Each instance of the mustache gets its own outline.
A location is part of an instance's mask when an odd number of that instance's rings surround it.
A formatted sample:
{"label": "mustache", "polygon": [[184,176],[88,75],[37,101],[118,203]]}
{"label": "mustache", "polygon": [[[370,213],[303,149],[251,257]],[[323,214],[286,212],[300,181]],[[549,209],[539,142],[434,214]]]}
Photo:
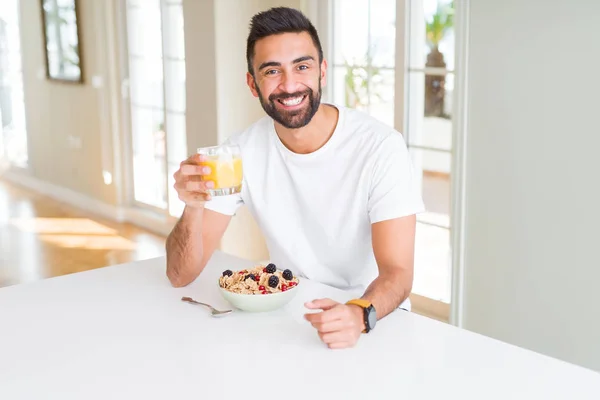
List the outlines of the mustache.
{"label": "mustache", "polygon": [[268,99],[272,102],[273,102],[277,100],[284,100],[292,98],[295,98],[307,95],[308,97],[312,96],[312,91],[311,89],[307,89],[307,90],[299,92],[291,93],[283,93],[271,94]]}

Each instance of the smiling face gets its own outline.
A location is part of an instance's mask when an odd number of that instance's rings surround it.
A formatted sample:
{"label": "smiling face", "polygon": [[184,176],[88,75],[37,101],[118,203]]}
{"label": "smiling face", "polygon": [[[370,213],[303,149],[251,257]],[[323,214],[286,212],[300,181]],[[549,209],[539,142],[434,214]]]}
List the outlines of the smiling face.
{"label": "smiling face", "polygon": [[326,62],[319,63],[318,51],[313,42],[310,35],[306,32],[299,33],[286,33],[269,36],[261,39],[256,42],[252,65],[254,74],[247,73],[247,82],[254,96],[259,98],[263,108],[270,117],[288,129],[297,129],[307,125],[319,108],[321,97],[321,88],[326,82]]}

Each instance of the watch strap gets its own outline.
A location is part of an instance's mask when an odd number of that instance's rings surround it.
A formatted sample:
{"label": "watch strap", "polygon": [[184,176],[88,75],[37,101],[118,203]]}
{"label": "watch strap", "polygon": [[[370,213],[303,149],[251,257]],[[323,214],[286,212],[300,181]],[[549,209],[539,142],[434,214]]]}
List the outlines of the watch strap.
{"label": "watch strap", "polygon": [[353,299],[349,301],[345,304],[351,305],[355,305],[360,306],[360,307],[365,309],[371,306],[371,302],[367,301],[369,300],[361,299]]}
{"label": "watch strap", "polygon": [[363,319],[365,327],[365,329],[361,332],[364,333],[368,333],[370,329],[369,328],[368,313],[367,309],[371,307],[372,303],[367,300],[363,299],[353,299],[348,301],[346,304],[349,305],[355,305],[361,307],[363,310]]}

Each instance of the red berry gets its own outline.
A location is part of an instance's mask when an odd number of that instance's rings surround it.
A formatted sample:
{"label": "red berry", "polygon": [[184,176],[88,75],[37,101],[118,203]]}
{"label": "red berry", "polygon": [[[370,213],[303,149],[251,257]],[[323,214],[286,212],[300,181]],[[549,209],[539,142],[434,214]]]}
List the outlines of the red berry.
{"label": "red berry", "polygon": [[268,294],[269,293],[265,290],[264,290],[261,292],[264,296],[264,294]]}
{"label": "red berry", "polygon": [[282,284],[281,290],[283,291],[287,290],[287,286],[284,284]]}
{"label": "red berry", "polygon": [[266,268],[267,267],[263,268],[263,272],[266,273],[267,271],[266,272]]}
{"label": "red berry", "polygon": [[266,290],[264,286],[260,285],[262,286],[259,286],[259,290],[264,291]]}
{"label": "red berry", "polygon": [[254,277],[256,282],[257,281],[258,282],[260,278],[258,275],[255,275]]}

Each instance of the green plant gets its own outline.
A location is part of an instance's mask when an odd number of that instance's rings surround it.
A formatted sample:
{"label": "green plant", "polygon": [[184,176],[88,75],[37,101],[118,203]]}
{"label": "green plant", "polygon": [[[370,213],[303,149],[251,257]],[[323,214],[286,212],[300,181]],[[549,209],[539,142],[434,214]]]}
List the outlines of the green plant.
{"label": "green plant", "polygon": [[454,26],[454,11],[453,2],[450,3],[445,5],[438,3],[437,8],[430,21],[426,21],[426,38],[428,46],[432,49],[437,49],[447,32]]}
{"label": "green plant", "polygon": [[369,95],[374,96],[381,99],[381,96],[377,92],[373,84],[382,81],[381,68],[372,65],[372,56],[373,50],[370,50],[359,63],[344,60],[344,65],[346,72],[344,83],[345,87],[345,107],[354,108],[366,107],[369,103]]}

